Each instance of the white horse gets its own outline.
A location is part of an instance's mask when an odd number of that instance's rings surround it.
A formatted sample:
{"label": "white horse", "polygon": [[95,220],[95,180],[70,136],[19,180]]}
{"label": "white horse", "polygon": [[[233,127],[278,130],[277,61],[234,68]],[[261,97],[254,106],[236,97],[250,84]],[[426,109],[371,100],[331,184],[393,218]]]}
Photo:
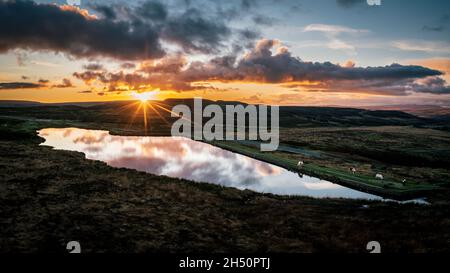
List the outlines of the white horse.
{"label": "white horse", "polygon": [[375,178],[380,180],[384,180],[384,176],[381,174],[376,174]]}

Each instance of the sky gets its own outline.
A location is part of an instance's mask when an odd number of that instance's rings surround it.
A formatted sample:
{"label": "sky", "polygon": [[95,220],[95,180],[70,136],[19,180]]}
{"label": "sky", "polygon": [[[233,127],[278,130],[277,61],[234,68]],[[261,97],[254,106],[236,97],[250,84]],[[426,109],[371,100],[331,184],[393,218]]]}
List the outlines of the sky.
{"label": "sky", "polygon": [[450,106],[450,2],[446,0],[381,0],[381,5],[369,5],[366,0],[244,0],[216,1],[211,0],[121,1],[79,0],[57,1],[0,1],[0,100],[27,100],[45,102],[63,102],[131,100],[143,93],[153,99],[199,97],[215,100],[236,100],[251,103],[263,103],[277,105],[363,106],[413,104]]}

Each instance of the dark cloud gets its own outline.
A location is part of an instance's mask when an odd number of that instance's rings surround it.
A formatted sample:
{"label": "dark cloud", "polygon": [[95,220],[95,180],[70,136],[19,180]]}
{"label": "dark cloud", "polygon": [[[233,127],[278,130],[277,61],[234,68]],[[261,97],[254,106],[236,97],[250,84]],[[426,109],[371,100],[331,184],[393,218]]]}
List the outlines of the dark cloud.
{"label": "dark cloud", "polygon": [[313,89],[309,91],[314,91],[339,92],[343,92],[343,90],[348,93],[361,93],[381,95],[400,96],[405,96],[411,94],[412,92],[419,93],[426,93],[439,95],[444,94],[450,94],[450,87],[445,80],[439,77],[435,77],[431,76],[426,78],[417,80],[415,79],[403,79],[394,81],[389,79],[367,80],[351,81],[329,82],[324,84],[327,86],[315,90]]}
{"label": "dark cloud", "polygon": [[404,66],[397,64],[381,67],[343,67],[339,65],[328,62],[322,63],[305,62],[298,58],[291,55],[287,48],[282,47],[278,47],[276,53],[272,52],[274,47],[278,45],[278,42],[274,40],[261,40],[252,51],[248,53],[233,66],[223,66],[214,59],[207,64],[195,63],[182,74],[190,80],[208,80],[221,79],[230,81],[235,80],[260,82],[275,83],[303,81],[360,80],[366,80],[389,79],[391,80],[424,78],[430,76],[442,76],[442,72],[419,66]]}
{"label": "dark cloud", "polygon": [[83,81],[88,85],[98,82],[105,86],[101,93],[110,92],[118,92],[131,90],[140,91],[155,89],[179,91],[183,91],[202,90],[207,88],[211,90],[211,86],[207,84],[199,85],[177,79],[176,74],[168,73],[160,73],[144,74],[138,71],[127,73],[122,71],[118,72],[96,72],[87,71],[79,73],[74,73],[74,77]]}
{"label": "dark cloud", "polygon": [[6,90],[25,89],[34,89],[38,88],[43,87],[43,85],[38,83],[22,82],[7,82],[5,83],[0,83],[0,90]]}
{"label": "dark cloud", "polygon": [[117,18],[116,13],[113,7],[104,5],[95,5],[91,7],[98,12],[105,18],[110,20],[114,20]]}
{"label": "dark cloud", "polygon": [[180,53],[169,56],[156,62],[148,62],[141,65],[140,71],[148,73],[148,74],[161,73],[169,74],[180,73],[182,69],[186,66],[188,62],[187,58]]}
{"label": "dark cloud", "polygon": [[260,40],[252,50],[239,59],[233,55],[217,57],[205,62],[198,61],[189,63],[183,55],[168,56],[162,60],[143,63],[138,70],[130,73],[119,72],[115,73],[86,71],[82,73],[74,73],[75,77],[89,84],[95,81],[106,85],[110,91],[118,91],[118,86],[127,85],[133,90],[147,89],[151,88],[164,90],[187,91],[207,89],[212,87],[205,82],[249,82],[282,84],[288,88],[295,88],[304,87],[308,89],[325,92],[351,92],[396,95],[404,95],[410,92],[448,93],[448,87],[443,79],[438,77],[444,74],[439,71],[420,66],[394,64],[386,66],[370,67],[342,66],[328,62],[322,63],[305,62],[298,58],[291,55],[287,48],[283,47],[275,40]]}
{"label": "dark cloud", "polygon": [[[157,1],[146,1],[136,5],[112,4],[90,5],[96,12],[95,16],[86,10],[71,6],[60,6],[52,4],[40,4],[27,0],[7,0],[0,2],[0,53],[16,49],[61,52],[77,58],[88,58],[107,57],[127,61],[137,61],[157,59],[164,57],[166,53],[162,46],[162,42],[177,46],[188,53],[217,54],[241,38],[243,34],[247,34],[248,39],[256,37],[256,31],[251,32],[234,28],[230,28],[227,24],[229,19],[222,17],[218,9],[213,10],[191,5],[187,10],[169,9],[167,2]],[[255,1],[242,1],[242,6],[249,9],[255,5]],[[230,9],[230,14],[238,14]],[[18,57],[19,64],[23,58]],[[264,23],[261,18],[259,23]]]}
{"label": "dark cloud", "polygon": [[[134,8],[116,5],[108,8],[106,16],[109,18],[121,18],[121,20],[137,22],[143,25],[147,25],[154,29],[156,29],[160,39],[179,46],[187,52],[202,53],[208,54],[218,52],[223,48],[224,44],[231,35],[233,31],[224,23],[231,18],[226,18],[225,13],[229,12],[231,17],[237,13],[235,9],[229,9],[225,10],[219,9],[213,12],[203,8],[197,8],[188,3],[186,11],[175,11],[169,10],[166,2],[158,1],[153,1],[146,1]],[[104,14],[104,7],[99,11]]]}
{"label": "dark cloud", "polygon": [[[236,10],[232,9],[223,10],[218,8],[215,12],[196,7],[188,3],[186,11],[173,11],[169,10],[167,3],[155,0],[153,1],[146,1],[134,8],[114,5],[111,10],[114,14],[113,18],[121,18],[124,20],[138,22],[144,25],[148,25],[157,30],[160,39],[179,46],[186,52],[191,53],[202,53],[207,54],[216,53],[220,51],[232,33],[232,29],[228,27],[224,22],[231,18],[225,18],[225,13],[230,11],[229,15],[236,14]],[[111,17],[111,13],[107,16]]]}
{"label": "dark cloud", "polygon": [[179,16],[168,19],[162,27],[161,35],[162,39],[178,45],[182,47],[187,52],[216,53],[224,46],[223,41],[231,35],[231,31],[224,23],[219,20],[207,19],[201,16],[202,13],[196,9],[190,9]]}
{"label": "dark cloud", "polygon": [[83,81],[88,84],[90,84],[90,82],[94,80],[98,80],[103,83],[107,83],[108,82],[106,79],[107,72],[105,71],[98,71],[100,72],[94,71],[86,71],[84,72],[76,72],[72,75],[76,78]]}
{"label": "dark cloud", "polygon": [[39,79],[39,81],[38,82],[43,85],[50,83],[49,82],[49,80],[43,79]]}
{"label": "dark cloud", "polygon": [[413,84],[411,88],[415,92],[425,93],[438,94],[450,94],[450,86],[446,84],[448,83],[446,81],[441,78],[437,77],[430,77],[421,82]]}
{"label": "dark cloud", "polygon": [[121,71],[117,72],[97,71],[87,71],[74,73],[73,76],[78,79],[83,81],[88,85],[94,85],[99,83],[106,87],[102,92],[111,92],[132,90],[139,91],[154,89],[181,91],[186,91],[210,89],[215,89],[208,84],[197,84],[192,82],[188,82],[179,76],[183,73],[183,69],[187,66],[187,58],[179,53],[174,55],[169,56],[157,61],[148,61],[141,64],[135,71],[129,72]]}
{"label": "dark cloud", "polygon": [[261,37],[261,33],[255,30],[245,29],[239,31],[239,37],[241,42],[246,43],[251,42]]}
{"label": "dark cloud", "polygon": [[158,21],[164,21],[168,18],[168,13],[167,9],[165,5],[159,2],[155,1],[145,1],[137,10],[137,14],[142,17],[148,19]]}
{"label": "dark cloud", "polygon": [[64,9],[53,4],[38,4],[31,1],[0,1],[0,52],[5,52],[9,50],[18,48],[36,50],[50,50],[60,52],[64,52],[77,57],[90,57],[99,56],[130,60],[162,57],[164,53],[159,43],[157,31],[148,25],[141,24],[134,22],[117,22],[106,19],[94,19],[81,12],[76,12],[75,8]]}

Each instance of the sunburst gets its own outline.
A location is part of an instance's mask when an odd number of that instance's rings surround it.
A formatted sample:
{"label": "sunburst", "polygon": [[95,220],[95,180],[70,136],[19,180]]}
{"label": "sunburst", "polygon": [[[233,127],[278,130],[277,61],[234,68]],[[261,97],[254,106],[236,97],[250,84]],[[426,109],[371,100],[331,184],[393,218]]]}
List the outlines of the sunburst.
{"label": "sunburst", "polygon": [[157,91],[153,91],[149,92],[145,92],[141,93],[135,92],[131,93],[131,96],[136,99],[140,101],[142,102],[140,103],[145,103],[151,100],[154,100],[156,97],[158,93]]}
{"label": "sunburst", "polygon": [[156,98],[159,93],[159,89],[154,91],[140,93],[136,92],[131,93],[131,96],[138,100],[126,107],[136,107],[136,109],[132,115],[128,128],[133,124],[135,120],[139,113],[142,113],[143,117],[144,131],[147,136],[150,122],[150,111],[158,116],[162,121],[168,125],[170,125],[170,123],[164,116],[160,111],[165,112],[171,114],[171,116],[181,118],[193,123],[192,121],[187,119],[179,114],[174,112],[168,108],[169,106],[157,101]]}

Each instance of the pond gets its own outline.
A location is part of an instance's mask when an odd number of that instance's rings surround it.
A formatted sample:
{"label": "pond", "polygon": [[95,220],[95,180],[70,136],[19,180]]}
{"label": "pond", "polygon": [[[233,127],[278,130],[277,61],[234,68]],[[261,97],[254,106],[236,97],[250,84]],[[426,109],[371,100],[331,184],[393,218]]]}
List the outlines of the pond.
{"label": "pond", "polygon": [[74,128],[66,128],[62,129],[42,129],[38,135],[46,140],[41,145],[49,146],[55,149],[81,152],[85,154],[87,159],[102,161],[113,167],[133,169],[153,174],[185,179],[197,182],[204,182],[242,189],[247,189],[263,193],[270,193],[284,195],[296,195],[322,198],[324,197],[362,199],[383,199],[379,197],[351,189],[316,178],[298,174],[268,163],[238,154],[204,143],[181,137],[138,137],[110,135],[108,131],[78,129]]}

